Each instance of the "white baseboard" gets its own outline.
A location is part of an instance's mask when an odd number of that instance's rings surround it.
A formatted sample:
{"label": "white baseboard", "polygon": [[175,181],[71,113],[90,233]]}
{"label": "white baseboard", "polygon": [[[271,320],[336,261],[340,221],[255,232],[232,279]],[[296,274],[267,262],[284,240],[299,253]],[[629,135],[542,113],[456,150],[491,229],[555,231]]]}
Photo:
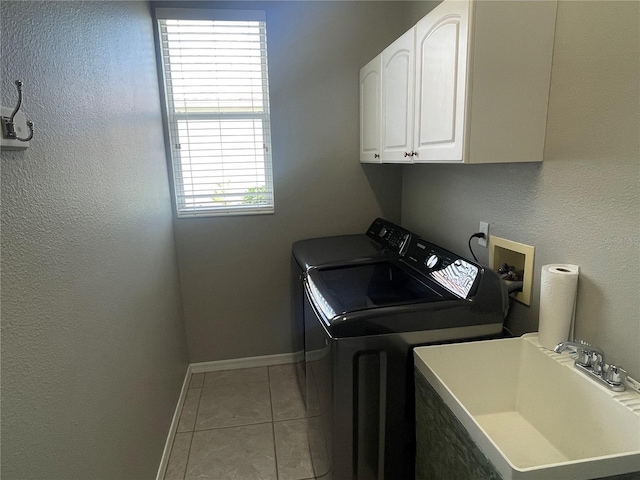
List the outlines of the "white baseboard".
{"label": "white baseboard", "polygon": [[188,389],[191,375],[191,365],[188,365],[180,394],[169,430],[160,464],[156,479],[157,480],[164,480],[165,475],[174,438]]}
{"label": "white baseboard", "polygon": [[250,357],[216,361],[195,363],[188,365],[181,391],[168,434],[157,475],[156,480],[164,480],[172,447],[173,439],[175,435],[183,406],[189,386],[191,374],[235,369],[250,368],[286,364],[293,363],[303,358],[303,352],[292,353]]}
{"label": "white baseboard", "polygon": [[190,364],[191,373],[198,373],[237,369],[250,368],[294,363],[299,359],[300,355],[293,353],[281,354],[261,356],[224,360],[207,362],[196,363]]}

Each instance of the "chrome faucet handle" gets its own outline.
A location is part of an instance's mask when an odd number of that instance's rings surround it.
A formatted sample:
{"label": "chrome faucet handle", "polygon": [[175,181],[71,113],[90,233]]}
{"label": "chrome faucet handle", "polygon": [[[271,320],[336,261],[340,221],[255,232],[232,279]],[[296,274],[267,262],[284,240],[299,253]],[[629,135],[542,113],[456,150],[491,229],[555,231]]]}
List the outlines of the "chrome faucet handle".
{"label": "chrome faucet handle", "polygon": [[605,368],[605,355],[603,350],[588,343],[581,340],[576,340],[576,343],[582,345],[584,348],[582,354],[582,356],[578,350],[578,358],[575,362],[585,367],[591,368],[596,374],[603,375]]}
{"label": "chrome faucet handle", "polygon": [[615,365],[609,365],[606,371],[605,378],[607,381],[613,384],[622,384],[625,380],[627,376],[627,372],[623,369]]}
{"label": "chrome faucet handle", "polygon": [[592,358],[592,353],[590,350],[582,348],[576,348],[576,356],[575,363],[585,367],[591,366]]}
{"label": "chrome faucet handle", "polygon": [[605,371],[604,355],[596,351],[591,350],[593,351],[589,351],[590,359],[589,365],[593,370],[595,374],[604,375]]}

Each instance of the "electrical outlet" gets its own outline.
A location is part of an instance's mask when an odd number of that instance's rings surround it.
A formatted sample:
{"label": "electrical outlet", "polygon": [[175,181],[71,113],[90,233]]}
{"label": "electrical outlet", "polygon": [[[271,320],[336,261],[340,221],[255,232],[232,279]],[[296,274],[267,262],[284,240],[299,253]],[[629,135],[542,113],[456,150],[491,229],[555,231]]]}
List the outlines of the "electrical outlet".
{"label": "electrical outlet", "polygon": [[478,245],[486,248],[488,243],[489,235],[489,223],[480,221],[480,225],[478,231],[484,233],[486,237],[482,238],[478,238]]}

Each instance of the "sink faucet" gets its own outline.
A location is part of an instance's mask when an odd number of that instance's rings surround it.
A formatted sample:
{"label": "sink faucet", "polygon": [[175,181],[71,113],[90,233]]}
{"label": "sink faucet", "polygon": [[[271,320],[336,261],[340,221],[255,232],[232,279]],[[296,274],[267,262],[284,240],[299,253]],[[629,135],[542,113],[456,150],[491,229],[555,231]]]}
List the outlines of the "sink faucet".
{"label": "sink faucet", "polygon": [[622,369],[614,365],[607,365],[605,362],[605,354],[600,348],[592,346],[584,342],[577,340],[572,341],[563,341],[556,345],[553,352],[561,353],[568,348],[572,348],[576,351],[577,357],[574,364],[577,369],[597,381],[611,390],[620,392],[625,390],[624,379],[626,372]]}
{"label": "sink faucet", "polygon": [[565,341],[560,343],[554,348],[554,352],[561,353],[568,348],[572,348],[576,350],[577,358],[576,363],[585,367],[591,367],[598,372],[604,372],[606,363],[605,362],[605,354],[600,348],[593,346],[581,341]]}

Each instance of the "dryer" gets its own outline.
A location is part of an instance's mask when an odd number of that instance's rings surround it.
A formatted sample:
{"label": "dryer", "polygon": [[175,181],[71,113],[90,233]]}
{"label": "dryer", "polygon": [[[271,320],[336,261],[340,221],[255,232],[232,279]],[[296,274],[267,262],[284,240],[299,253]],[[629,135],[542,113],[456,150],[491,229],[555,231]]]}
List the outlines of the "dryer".
{"label": "dryer", "polygon": [[332,265],[347,265],[365,262],[377,259],[389,259],[396,258],[407,248],[411,232],[387,220],[380,218],[376,218],[364,233],[358,234],[320,237],[301,240],[294,243],[292,247],[291,264],[291,312],[294,349],[297,360],[297,377],[303,397],[306,397],[304,349],[304,300],[303,275],[309,268]]}

